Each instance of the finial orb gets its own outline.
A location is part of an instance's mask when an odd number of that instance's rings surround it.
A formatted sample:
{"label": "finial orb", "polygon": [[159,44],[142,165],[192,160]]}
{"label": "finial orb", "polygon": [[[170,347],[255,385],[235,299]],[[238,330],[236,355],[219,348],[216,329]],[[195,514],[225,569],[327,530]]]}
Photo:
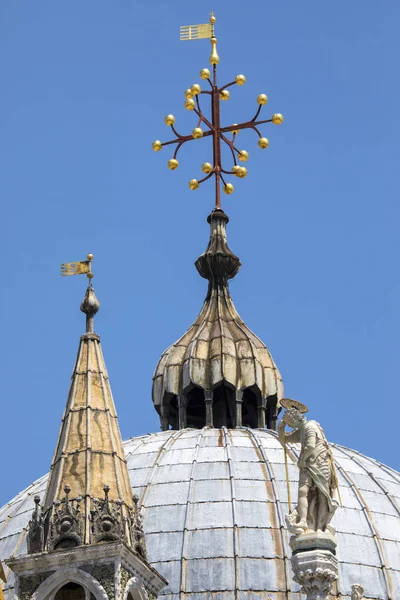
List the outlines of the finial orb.
{"label": "finial orb", "polygon": [[268,103],[268,99],[267,95],[263,94],[259,94],[257,97],[257,103],[261,105],[262,106]]}
{"label": "finial orb", "polygon": [[187,99],[191,99],[193,98],[193,94],[192,93],[191,88],[187,88],[189,89],[185,90],[184,94],[186,98]]}
{"label": "finial orb", "polygon": [[213,167],[211,163],[207,162],[203,163],[202,168],[203,173],[208,174],[213,170]]}
{"label": "finial orb", "polygon": [[235,79],[235,83],[240,86],[245,84],[246,82],[246,77],[242,74],[238,74]]}
{"label": "finial orb", "polygon": [[226,193],[228,195],[232,194],[234,191],[234,187],[231,183],[227,183],[224,187],[224,193]]}
{"label": "finial orb", "polygon": [[225,101],[229,99],[230,97],[230,92],[226,89],[225,89],[220,92],[220,98]]}
{"label": "finial orb", "polygon": [[236,173],[237,177],[241,178],[245,178],[247,176],[248,172],[246,167],[239,167],[239,168]]}
{"label": "finial orb", "polygon": [[261,137],[258,141],[258,146],[262,149],[266,149],[269,145],[269,141],[267,138],[263,137]]}
{"label": "finial orb", "polygon": [[94,255],[90,253],[89,253],[87,256],[87,260],[91,261],[92,259],[93,261]]}
{"label": "finial orb", "polygon": [[213,24],[216,22],[216,18],[213,12],[210,17],[210,23]]}
{"label": "finial orb", "polygon": [[206,80],[210,78],[211,74],[209,69],[205,68],[200,71],[200,78],[204,80]]}
{"label": "finial orb", "polygon": [[191,86],[191,92],[194,96],[200,94],[201,90],[201,88],[199,84],[195,84]]}
{"label": "finial orb", "polygon": [[157,140],[153,142],[152,146],[153,150],[157,152],[161,150],[162,148],[162,144],[160,140]]}
{"label": "finial orb", "polygon": [[284,119],[283,115],[279,113],[275,113],[277,114],[272,115],[272,122],[277,125],[279,125],[283,123]]}
{"label": "finial orb", "polygon": [[195,190],[199,188],[200,185],[197,179],[193,179],[189,181],[189,187],[191,190]]}
{"label": "finial orb", "polygon": [[192,135],[194,139],[199,139],[203,137],[203,130],[199,127],[193,128]]}
{"label": "finial orb", "polygon": [[194,110],[194,109],[196,105],[195,101],[192,99],[187,99],[184,104],[184,105],[187,110]]}
{"label": "finial orb", "polygon": [[[234,135],[237,135],[238,134],[240,130],[238,129],[234,129],[230,132]],[[236,123],[233,124],[234,126],[238,124]]]}
{"label": "finial orb", "polygon": [[87,274],[87,278],[89,279],[93,279],[94,275],[94,274],[90,272],[88,273]]}
{"label": "finial orb", "polygon": [[238,165],[234,165],[232,168],[232,172],[236,177],[238,172],[238,171],[241,167]]}
{"label": "finial orb", "polygon": [[238,155],[238,159],[242,162],[246,162],[248,160],[249,156],[247,151],[243,150],[241,150]]}
{"label": "finial orb", "polygon": [[174,115],[170,114],[165,117],[164,121],[167,126],[170,126],[174,124],[176,120]]}
{"label": "finial orb", "polygon": [[178,168],[179,164],[178,160],[177,160],[173,158],[168,161],[168,168],[171,170],[176,170]]}

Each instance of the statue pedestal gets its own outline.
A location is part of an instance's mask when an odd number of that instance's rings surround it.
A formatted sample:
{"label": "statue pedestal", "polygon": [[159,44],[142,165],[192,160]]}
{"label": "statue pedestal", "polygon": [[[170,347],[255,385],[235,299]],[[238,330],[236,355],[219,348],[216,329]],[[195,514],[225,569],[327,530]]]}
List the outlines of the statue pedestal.
{"label": "statue pedestal", "polygon": [[315,532],[314,531],[291,537],[290,542],[292,553],[291,563],[294,574],[294,580],[302,586],[302,593],[307,595],[307,600],[327,600],[332,584],[338,577],[338,562],[336,556],[336,550],[337,542],[335,536],[328,532]]}

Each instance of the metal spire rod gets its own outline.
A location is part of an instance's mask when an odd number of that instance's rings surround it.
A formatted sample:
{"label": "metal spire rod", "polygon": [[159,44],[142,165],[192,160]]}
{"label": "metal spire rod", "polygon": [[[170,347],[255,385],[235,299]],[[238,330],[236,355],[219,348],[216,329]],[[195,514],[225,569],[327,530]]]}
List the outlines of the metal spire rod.
{"label": "metal spire rod", "polygon": [[[273,114],[271,119],[257,120],[263,106],[268,102],[268,98],[265,94],[261,94],[257,97],[258,109],[251,120],[221,128],[220,109],[220,100],[227,101],[230,97],[229,87],[236,84],[240,86],[245,84],[247,78],[241,74],[237,75],[235,80],[221,87],[217,83],[217,66],[220,60],[217,51],[217,40],[215,36],[215,14],[211,13],[209,24],[191,25],[181,27],[180,40],[188,40],[209,38],[212,46],[210,61],[213,68],[212,79],[210,70],[206,68],[200,71],[200,76],[202,80],[208,81],[211,90],[202,90],[199,84],[195,84],[185,91],[185,109],[194,111],[198,118],[198,124],[189,135],[181,135],[174,127],[176,119],[172,114],[167,115],[164,120],[167,126],[170,126],[175,135],[174,139],[164,142],[157,140],[151,145],[155,151],[159,151],[165,146],[176,144],[173,156],[168,162],[169,170],[176,170],[179,165],[177,155],[182,145],[192,140],[212,136],[213,146],[213,164],[206,162],[202,164],[202,170],[205,175],[201,180],[193,179],[188,182],[191,190],[198,189],[201,183],[215,175],[215,206],[218,210],[222,207],[220,194],[222,181],[224,192],[229,195],[234,191],[234,187],[231,183],[227,183],[223,175],[233,175],[239,178],[247,177],[247,168],[237,164],[237,159],[241,162],[247,162],[249,156],[247,150],[240,150],[235,146],[236,137],[240,130],[251,129],[255,131],[259,137],[258,144],[261,149],[269,147],[269,140],[262,135],[257,126],[267,123],[282,124],[284,119],[280,113]],[[229,171],[223,168],[221,148],[221,141],[229,148],[233,161],[233,166]],[[199,97],[203,94],[211,96],[211,123],[201,110]],[[231,132],[232,138],[228,138],[225,134]],[[202,124],[206,127],[203,131]]]}

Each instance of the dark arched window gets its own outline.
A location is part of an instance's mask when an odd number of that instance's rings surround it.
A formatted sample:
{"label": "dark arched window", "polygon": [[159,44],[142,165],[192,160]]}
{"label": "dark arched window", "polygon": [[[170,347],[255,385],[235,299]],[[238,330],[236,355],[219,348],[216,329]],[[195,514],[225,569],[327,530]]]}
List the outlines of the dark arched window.
{"label": "dark arched window", "polygon": [[223,426],[230,428],[234,428],[236,423],[235,398],[233,390],[225,385],[221,385],[213,390],[213,421],[214,427],[219,428]]}
{"label": "dark arched window", "polygon": [[62,587],[58,590],[55,596],[55,600],[85,600],[85,592],[84,588],[80,585],[74,582],[69,582]]}
{"label": "dark arched window", "polygon": [[197,387],[193,387],[190,391],[187,392],[187,418],[186,422],[188,427],[199,428],[205,426],[206,419],[206,415],[205,400],[204,392],[201,388]]}

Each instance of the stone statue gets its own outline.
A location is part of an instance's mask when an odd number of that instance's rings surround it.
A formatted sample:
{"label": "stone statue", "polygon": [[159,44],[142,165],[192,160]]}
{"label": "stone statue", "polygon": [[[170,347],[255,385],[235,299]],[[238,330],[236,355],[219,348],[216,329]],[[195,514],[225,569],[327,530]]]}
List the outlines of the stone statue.
{"label": "stone statue", "polygon": [[364,598],[364,587],[360,584],[352,584],[351,600],[363,600]]}
{"label": "stone statue", "polygon": [[[301,449],[298,461],[299,472],[298,501],[297,507],[286,517],[288,529],[291,534],[297,535],[311,531],[327,531],[333,535],[335,531],[329,524],[338,506],[338,501],[336,497],[338,485],[331,451],[321,426],[314,420],[307,421],[304,415],[308,408],[294,400],[284,399],[280,402],[286,410],[280,422],[278,428],[279,439],[284,446],[286,441],[301,443]],[[284,428],[286,424],[295,430],[286,435]]]}

